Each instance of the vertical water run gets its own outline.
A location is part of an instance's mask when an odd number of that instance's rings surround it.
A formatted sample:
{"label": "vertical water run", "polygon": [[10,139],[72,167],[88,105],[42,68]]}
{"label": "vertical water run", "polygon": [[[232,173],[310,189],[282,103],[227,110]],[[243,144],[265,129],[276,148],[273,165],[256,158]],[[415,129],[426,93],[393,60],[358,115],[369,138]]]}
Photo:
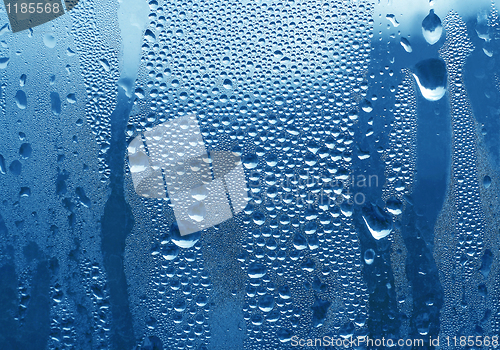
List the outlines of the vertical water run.
{"label": "vertical water run", "polygon": [[106,161],[109,166],[111,194],[106,204],[101,222],[102,251],[104,259],[104,265],[107,272],[113,323],[111,344],[114,349],[132,349],[136,343],[132,316],[130,308],[127,279],[124,269],[124,255],[126,240],[134,225],[134,220],[131,209],[124,196],[124,163],[127,144],[125,131],[132,106],[133,99],[131,95],[140,62],[140,49],[143,38],[143,30],[146,24],[147,16],[147,4],[126,0],[119,1],[118,20],[122,42],[120,57],[120,76],[116,108],[110,116],[111,128],[111,139]]}
{"label": "vertical water run", "polygon": [[104,264],[108,278],[108,285],[110,296],[111,309],[113,318],[112,343],[115,349],[131,349],[135,344],[134,333],[128,298],[127,282],[124,270],[124,261],[125,239],[132,229],[134,221],[130,207],[124,198],[124,161],[126,146],[125,131],[131,106],[131,101],[126,95],[124,89],[119,89],[117,106],[111,115],[111,142],[107,157],[107,161],[110,171],[110,180],[111,194],[105,206],[104,214],[101,221],[102,225],[101,237],[102,241],[102,251],[104,259]]}

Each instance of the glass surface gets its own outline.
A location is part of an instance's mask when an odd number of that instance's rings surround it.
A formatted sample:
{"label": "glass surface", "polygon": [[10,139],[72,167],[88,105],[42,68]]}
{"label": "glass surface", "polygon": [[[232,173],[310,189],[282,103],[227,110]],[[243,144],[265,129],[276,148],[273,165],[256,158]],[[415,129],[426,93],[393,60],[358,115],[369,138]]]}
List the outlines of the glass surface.
{"label": "glass surface", "polygon": [[339,1],[69,0],[4,0],[0,21],[0,349],[118,349],[272,350],[277,349],[494,349],[500,347],[500,186],[500,25],[498,1],[418,0]]}

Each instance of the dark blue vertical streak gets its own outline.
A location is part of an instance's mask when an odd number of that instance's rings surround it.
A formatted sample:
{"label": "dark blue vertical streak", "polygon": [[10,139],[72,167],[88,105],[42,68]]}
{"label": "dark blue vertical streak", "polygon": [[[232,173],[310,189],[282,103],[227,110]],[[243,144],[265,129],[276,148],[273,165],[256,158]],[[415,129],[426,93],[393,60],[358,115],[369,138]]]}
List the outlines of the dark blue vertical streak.
{"label": "dark blue vertical streak", "polygon": [[[427,336],[435,338],[439,335],[440,325],[439,318],[444,296],[437,268],[433,257],[434,235],[434,227],[438,216],[442,209],[447,189],[451,163],[451,123],[447,95],[438,101],[432,102],[428,101],[421,96],[415,82],[413,86],[417,95],[417,153],[416,172],[413,192],[411,193],[412,204],[408,204],[402,218],[402,234],[407,250],[406,272],[409,283],[412,287],[413,311],[410,321],[410,337],[414,339],[425,338],[419,333],[427,330]],[[433,349],[427,342],[424,348]]]}
{"label": "dark blue vertical streak", "polygon": [[[21,349],[21,344],[18,339],[19,335],[19,323],[15,318],[17,315],[19,306],[18,293],[18,277],[15,270],[15,266],[13,262],[14,254],[14,250],[12,246],[4,246],[3,249],[5,249],[4,253],[8,258],[4,257],[3,266],[0,267],[0,344],[2,344],[2,349],[6,350]],[[5,241],[7,232],[2,230],[5,225],[0,215],[0,237]]]}
{"label": "dark blue vertical streak", "polygon": [[134,334],[128,298],[127,283],[124,271],[124,253],[126,236],[131,232],[134,222],[131,210],[124,196],[124,161],[126,146],[125,131],[132,102],[127,99],[123,90],[119,89],[117,106],[111,115],[111,142],[107,157],[110,170],[110,180],[111,194],[106,204],[102,221],[102,229],[101,236],[104,265],[107,275],[107,284],[110,295],[110,301],[113,320],[112,329],[112,349],[125,350],[132,349],[135,344]]}

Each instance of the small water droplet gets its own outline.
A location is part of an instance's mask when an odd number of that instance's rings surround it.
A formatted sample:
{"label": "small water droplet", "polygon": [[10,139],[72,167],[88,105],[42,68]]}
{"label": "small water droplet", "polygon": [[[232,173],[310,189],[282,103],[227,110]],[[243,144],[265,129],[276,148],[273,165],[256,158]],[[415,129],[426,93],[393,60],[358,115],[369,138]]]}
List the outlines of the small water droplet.
{"label": "small water droplet", "polygon": [[54,48],[56,45],[56,39],[53,34],[49,33],[46,33],[43,38],[43,41],[46,47],[50,48]]}
{"label": "small water droplet", "polygon": [[412,48],[410,43],[408,39],[404,38],[401,38],[400,41],[400,43],[405,50],[406,52],[410,53],[412,52]]}
{"label": "small water droplet", "polygon": [[206,210],[205,206],[203,202],[196,202],[191,205],[188,209],[188,216],[193,220],[197,222],[202,222],[204,219],[206,214]]}
{"label": "small water droplet", "polygon": [[27,105],[27,97],[25,92],[21,90],[18,90],[14,98],[15,101],[18,108],[21,109],[26,109]]}
{"label": "small water droplet", "polygon": [[375,255],[375,251],[372,249],[367,249],[364,254],[364,260],[367,265],[371,265],[374,261]]}

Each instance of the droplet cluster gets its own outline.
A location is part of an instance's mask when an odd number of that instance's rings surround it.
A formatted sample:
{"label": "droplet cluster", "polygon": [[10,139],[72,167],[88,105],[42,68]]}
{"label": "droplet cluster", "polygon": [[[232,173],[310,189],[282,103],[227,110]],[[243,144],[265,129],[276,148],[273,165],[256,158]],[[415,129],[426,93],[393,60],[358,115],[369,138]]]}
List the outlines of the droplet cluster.
{"label": "droplet cluster", "polygon": [[[150,0],[150,23],[145,32],[142,61],[135,92],[136,99],[127,131],[130,140],[166,121],[188,114],[196,114],[207,149],[230,151],[242,158],[250,200],[243,212],[234,218],[240,252],[236,254],[243,273],[244,293],[235,289],[233,298],[244,297],[242,312],[246,325],[246,349],[273,349],[278,343],[289,343],[292,336],[319,336],[328,332],[346,335],[364,330],[367,315],[367,291],[361,276],[361,256],[357,235],[352,223],[352,194],[345,183],[352,167],[354,126],[358,119],[358,102],[366,96],[365,72],[369,61],[372,5],[368,2],[251,2],[175,2]],[[154,225],[152,264],[156,273],[149,276],[148,306],[158,326],[149,334],[158,336],[169,349],[206,343],[213,335],[205,325],[210,314],[208,305],[198,306],[195,299],[202,296],[210,300],[211,293],[191,281],[199,281],[204,262],[210,259],[203,238],[189,250],[182,247],[178,255],[172,235],[173,216],[169,200],[141,199],[142,205],[155,215],[136,216],[137,225]],[[201,332],[195,332],[199,317]],[[175,333],[186,335],[182,338],[172,337]],[[214,234],[210,229],[201,236]],[[186,287],[191,293],[182,293]],[[186,260],[190,253],[193,261]]]}
{"label": "droplet cluster", "polygon": [[[489,270],[490,266],[486,263],[489,245],[484,243],[496,241],[491,235],[496,233],[487,226],[481,198],[477,164],[479,157],[479,143],[476,123],[464,82],[464,66],[467,58],[474,48],[467,33],[466,25],[456,12],[452,11],[446,17],[443,24],[446,31],[446,41],[440,51],[441,58],[445,61],[447,66],[452,130],[452,152],[451,179],[443,210],[436,225],[435,238],[434,257],[440,273],[440,279],[445,295],[443,308],[441,312],[441,333],[463,335],[479,330],[478,325],[484,323],[490,298],[487,291],[492,291],[495,278],[479,269]],[[485,332],[490,331],[486,327]]]}

